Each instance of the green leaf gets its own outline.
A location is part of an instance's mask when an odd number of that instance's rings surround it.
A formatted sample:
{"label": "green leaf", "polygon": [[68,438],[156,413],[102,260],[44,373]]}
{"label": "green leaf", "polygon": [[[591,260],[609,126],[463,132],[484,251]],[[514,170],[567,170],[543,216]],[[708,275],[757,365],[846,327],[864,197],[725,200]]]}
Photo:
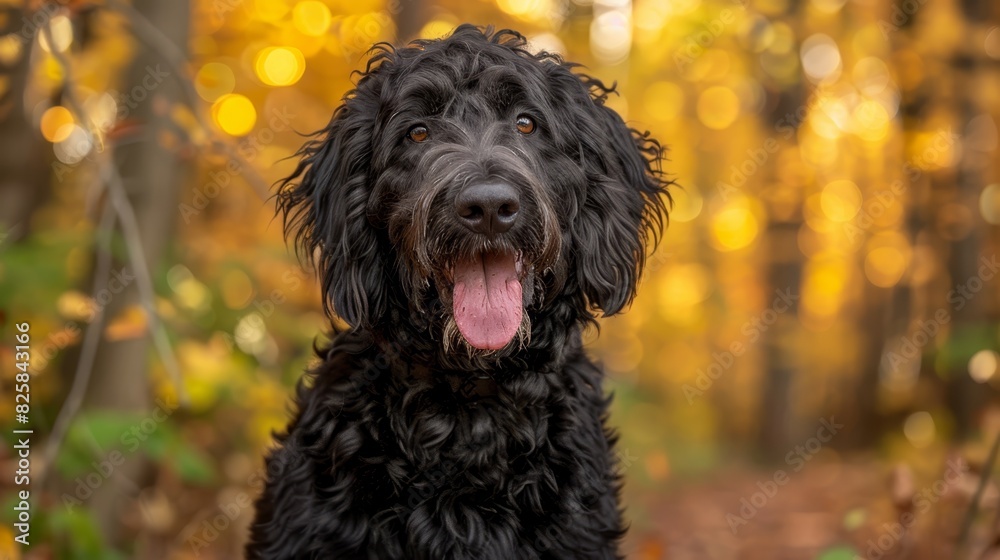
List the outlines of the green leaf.
{"label": "green leaf", "polygon": [[997,326],[993,323],[975,323],[956,326],[953,332],[941,349],[939,358],[937,361],[940,367],[944,369],[943,373],[945,377],[954,372],[961,372],[965,374],[968,362],[975,353],[981,350],[988,349],[997,350]]}
{"label": "green leaf", "polygon": [[66,557],[73,559],[104,558],[104,545],[99,527],[89,512],[81,508],[56,508],[52,513],[49,521],[51,532],[57,541],[64,544]]}
{"label": "green leaf", "polygon": [[213,481],[215,476],[214,469],[210,461],[199,452],[192,448],[188,447],[180,447],[175,449],[170,458],[170,463],[184,481],[199,484],[207,484]]}
{"label": "green leaf", "polygon": [[127,456],[129,452],[126,442],[132,428],[138,425],[143,416],[133,413],[106,412],[83,413],[74,421],[69,430],[65,441],[55,461],[55,466],[60,473],[70,479],[93,470],[92,462],[99,462],[108,454],[116,450]]}
{"label": "green leaf", "polygon": [[136,413],[106,412],[93,412],[79,417],[74,423],[71,433],[79,440],[95,444],[105,450],[122,446],[122,441],[133,429],[137,429],[144,417],[140,414]]}
{"label": "green leaf", "polygon": [[146,423],[146,429],[141,432],[142,436],[141,447],[142,451],[150,458],[157,461],[161,461],[165,460],[167,456],[179,443],[180,439],[176,428],[165,421],[160,423]]}
{"label": "green leaf", "polygon": [[823,551],[817,558],[817,560],[854,560],[858,556],[856,552],[852,547],[846,546],[840,546],[832,548]]}

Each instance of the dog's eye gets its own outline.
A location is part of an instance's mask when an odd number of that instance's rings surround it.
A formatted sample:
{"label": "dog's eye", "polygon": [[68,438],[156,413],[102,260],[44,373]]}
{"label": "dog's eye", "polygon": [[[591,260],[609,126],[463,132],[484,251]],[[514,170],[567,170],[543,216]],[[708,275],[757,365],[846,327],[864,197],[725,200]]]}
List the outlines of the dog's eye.
{"label": "dog's eye", "polygon": [[523,115],[519,115],[516,120],[516,126],[519,132],[526,135],[533,133],[536,127],[535,122],[529,116]]}
{"label": "dog's eye", "polygon": [[407,135],[409,139],[417,143],[425,142],[429,136],[428,129],[422,125],[418,125],[413,127],[408,131]]}

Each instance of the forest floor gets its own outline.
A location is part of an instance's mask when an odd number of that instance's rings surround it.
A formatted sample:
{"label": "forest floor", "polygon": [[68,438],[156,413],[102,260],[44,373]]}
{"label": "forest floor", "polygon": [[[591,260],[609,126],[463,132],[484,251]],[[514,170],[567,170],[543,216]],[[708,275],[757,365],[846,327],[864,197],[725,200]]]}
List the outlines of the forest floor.
{"label": "forest floor", "polygon": [[[968,538],[970,552],[956,557],[954,549],[971,499],[979,486],[982,460],[934,459],[925,454],[927,460],[917,469],[873,457],[817,459],[796,470],[797,463],[776,469],[737,463],[699,475],[670,475],[660,484],[644,483],[626,488],[626,516],[631,525],[622,552],[631,560],[1000,560],[1000,547],[996,547],[1000,494],[992,481],[982,494],[980,512]],[[232,496],[250,496],[255,490],[234,486],[222,494],[186,486],[166,475],[159,480],[158,490],[146,492],[145,510],[122,512],[123,523],[140,523],[145,526],[128,557],[146,560],[227,560],[240,558],[252,511],[248,500],[224,530],[206,532],[202,528],[234,503],[243,503]],[[59,557],[51,545],[41,543],[26,554],[0,548],[0,557],[47,560]]]}
{"label": "forest floor", "polygon": [[[941,560],[953,558],[955,546],[967,509],[980,477],[963,462],[954,458],[934,475],[917,476],[906,466],[887,467],[872,460],[808,465],[799,472],[788,469],[732,468],[695,481],[674,482],[672,490],[663,494],[656,504],[642,504],[642,522],[633,517],[633,527],[625,547],[629,558],[641,560],[861,560]],[[986,551],[996,525],[997,490],[991,483],[984,492],[980,514],[969,539],[972,552],[963,558],[1000,558],[995,550]]]}

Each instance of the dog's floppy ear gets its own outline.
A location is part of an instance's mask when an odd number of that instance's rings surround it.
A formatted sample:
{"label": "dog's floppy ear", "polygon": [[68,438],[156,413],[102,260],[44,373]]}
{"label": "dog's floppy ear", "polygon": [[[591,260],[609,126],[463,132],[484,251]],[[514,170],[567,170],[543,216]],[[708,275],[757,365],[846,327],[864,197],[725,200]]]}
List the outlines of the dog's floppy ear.
{"label": "dog's floppy ear", "polygon": [[370,178],[371,142],[377,109],[371,96],[362,97],[355,92],[336,111],[329,124],[298,151],[299,163],[295,171],[282,182],[276,196],[278,209],[283,213],[286,237],[294,238],[297,250],[315,265],[321,278],[324,295],[324,308],[328,313],[332,310],[352,327],[372,328],[385,313],[387,295],[384,278],[385,264],[376,230],[369,221],[367,211],[370,194]]}
{"label": "dog's floppy ear", "polygon": [[556,82],[553,89],[564,98],[555,105],[566,123],[573,123],[569,130],[561,129],[559,143],[569,147],[568,154],[579,163],[587,177],[585,188],[569,227],[573,242],[574,274],[591,308],[599,308],[606,316],[615,314],[632,302],[645,260],[647,239],[657,242],[667,219],[667,205],[671,202],[667,187],[670,183],[659,169],[663,150],[656,140],[627,126],[619,115],[604,104],[607,95],[614,92],[614,86],[607,88],[597,79],[570,71],[572,65],[563,63],[551,68],[550,78]]}

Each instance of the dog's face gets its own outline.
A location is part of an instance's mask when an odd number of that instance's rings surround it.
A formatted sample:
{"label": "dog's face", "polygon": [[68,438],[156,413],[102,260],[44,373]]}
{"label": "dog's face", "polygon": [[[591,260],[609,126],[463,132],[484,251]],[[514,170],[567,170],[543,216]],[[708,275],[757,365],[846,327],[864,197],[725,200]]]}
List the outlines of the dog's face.
{"label": "dog's face", "polygon": [[356,89],[348,95],[326,129],[302,150],[303,161],[279,192],[279,205],[303,249],[316,253],[329,307],[354,327],[380,330],[393,308],[422,316],[441,340],[444,351],[463,349],[468,355],[515,353],[527,343],[533,325],[559,300],[570,306],[574,319],[591,319],[591,309],[613,315],[632,300],[644,258],[647,233],[659,230],[665,217],[666,185],[659,172],[660,145],[628,128],[602,101],[608,90],[597,80],[571,72],[571,66],[548,54],[530,55],[520,35],[461,26],[449,39],[420,42],[406,49],[377,49]]}
{"label": "dog's face", "polygon": [[559,182],[558,169],[572,170],[578,167],[552,147],[554,112],[542,68],[508,48],[481,41],[477,44],[456,42],[446,47],[414,54],[421,59],[400,67],[386,94],[376,131],[375,192],[375,213],[384,215],[390,239],[401,251],[415,303],[422,304],[428,287],[445,308],[444,342],[449,345],[465,343],[477,350],[491,351],[505,348],[516,336],[522,344],[530,332],[529,310],[544,300],[544,287],[537,277],[557,266],[563,242],[555,201],[571,200],[570,187]]}

